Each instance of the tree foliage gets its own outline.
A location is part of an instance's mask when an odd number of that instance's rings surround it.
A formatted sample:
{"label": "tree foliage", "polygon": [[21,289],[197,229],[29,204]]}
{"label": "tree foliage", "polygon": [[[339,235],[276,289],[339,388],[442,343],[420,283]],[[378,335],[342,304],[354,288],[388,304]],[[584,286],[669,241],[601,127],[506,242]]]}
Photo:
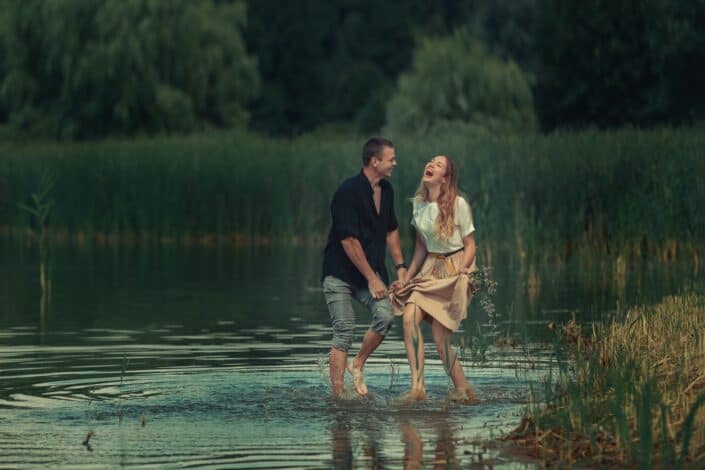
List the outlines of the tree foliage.
{"label": "tree foliage", "polygon": [[452,21],[455,28],[464,27],[487,46],[489,52],[502,58],[514,60],[531,79],[536,70],[536,44],[535,35],[537,21],[541,13],[540,4],[541,0],[466,0],[458,3],[456,14]]}
{"label": "tree foliage", "polygon": [[645,0],[637,2],[630,0],[541,0],[536,36],[539,66],[536,96],[544,127],[550,129],[561,126],[577,127],[591,125],[614,127],[626,124],[647,125],[662,123],[675,124],[705,119],[705,73],[702,64],[705,58],[705,38],[702,26],[705,22],[705,0]]}
{"label": "tree foliage", "polygon": [[488,53],[482,44],[463,31],[459,31],[450,36],[424,40],[415,53],[411,70],[401,75],[397,89],[387,106],[387,123],[391,131],[412,132],[424,132],[440,125],[446,125],[450,122],[462,123],[490,130],[534,130],[536,122],[530,86],[520,68],[512,60],[503,60]]}
{"label": "tree foliage", "polygon": [[[423,103],[446,123],[476,122],[489,127],[522,128],[532,120],[521,110],[521,118],[507,116],[524,106],[534,107],[542,128],[643,126],[705,122],[705,17],[705,0],[421,0],[150,0],[2,0],[0,11],[0,134],[75,139],[112,135],[188,131],[212,127],[248,126],[268,134],[294,135],[327,125],[354,127],[366,133],[381,128],[393,94],[397,108],[389,119],[406,119],[412,128],[428,126],[430,117],[413,107]],[[434,58],[423,37],[450,37],[459,28],[483,45],[464,45],[463,52],[446,50]],[[431,69],[422,72],[439,85],[428,89],[407,77],[420,75],[413,54],[446,68],[447,73],[434,75]],[[420,102],[420,93],[456,95],[449,101]],[[456,100],[474,86],[473,117],[468,117],[468,105]],[[492,112],[475,94],[484,89],[496,104]],[[473,78],[460,86],[447,77],[460,74]],[[529,82],[534,105],[527,103],[522,82]],[[441,63],[450,54],[464,66]]]}
{"label": "tree foliage", "polygon": [[250,4],[248,10],[248,30],[246,35],[249,48],[257,55],[264,84],[262,94],[253,107],[253,124],[258,129],[274,133],[295,134],[332,122],[354,122],[358,128],[366,131],[379,128],[384,123],[384,104],[391,93],[396,76],[409,65],[414,45],[414,27],[419,21],[421,1],[393,0],[382,2],[374,0],[295,0],[284,2],[277,0],[259,0]]}
{"label": "tree foliage", "polygon": [[247,53],[241,33],[246,21],[245,3],[239,2],[215,3],[211,0],[8,0],[0,20],[0,27],[4,59],[0,71],[0,105],[11,128],[28,134],[60,138],[87,138],[117,134],[188,131],[209,126],[230,126],[245,125],[248,119],[247,104],[257,93],[259,82],[255,60]]}

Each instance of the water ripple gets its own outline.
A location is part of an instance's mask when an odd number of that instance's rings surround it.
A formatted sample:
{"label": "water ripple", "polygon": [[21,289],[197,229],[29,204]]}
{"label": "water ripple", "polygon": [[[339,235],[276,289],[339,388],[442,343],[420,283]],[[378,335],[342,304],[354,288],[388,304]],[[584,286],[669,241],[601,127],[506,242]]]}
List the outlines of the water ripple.
{"label": "water ripple", "polygon": [[[478,452],[472,444],[507,432],[519,422],[526,401],[526,383],[537,380],[551,358],[540,350],[490,350],[488,362],[465,369],[483,400],[482,406],[460,406],[447,401],[448,383],[441,363],[429,349],[426,379],[429,394],[426,402],[409,404],[399,401],[400,394],[409,386],[405,353],[400,338],[390,338],[368,362],[366,374],[371,397],[363,399],[355,394],[349,382],[341,402],[330,401],[326,357],[329,346],[329,329],[324,325],[302,325],[303,330],[287,332],[276,328],[229,331],[233,324],[224,322],[206,332],[186,333],[177,325],[144,331],[94,328],[70,332],[84,344],[1,345],[0,422],[5,432],[0,433],[0,465],[15,467],[42,465],[102,466],[133,465],[163,467],[302,468],[327,468],[333,465],[352,466],[402,466],[411,436],[418,436],[425,453],[418,466],[434,464],[436,446],[453,443],[454,466],[470,465]],[[160,342],[138,340],[158,333]],[[501,455],[486,453],[483,458],[501,459]],[[93,432],[86,446],[81,445],[89,431]],[[393,380],[395,370],[400,374],[397,381]],[[18,330],[9,335],[28,333]]]}

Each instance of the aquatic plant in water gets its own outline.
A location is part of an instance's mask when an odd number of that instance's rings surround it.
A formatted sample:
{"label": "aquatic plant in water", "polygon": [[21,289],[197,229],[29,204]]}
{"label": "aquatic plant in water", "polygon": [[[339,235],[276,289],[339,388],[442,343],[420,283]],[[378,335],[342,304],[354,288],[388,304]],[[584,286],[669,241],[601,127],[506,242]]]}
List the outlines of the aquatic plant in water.
{"label": "aquatic plant in water", "polygon": [[473,294],[473,305],[476,300],[487,315],[487,323],[482,325],[479,321],[475,320],[472,325],[472,329],[468,329],[464,337],[461,338],[460,351],[461,356],[477,363],[487,361],[486,353],[493,339],[499,335],[498,316],[494,301],[497,289],[497,283],[492,277],[490,267],[480,267],[478,270],[470,274]]}
{"label": "aquatic plant in water", "polygon": [[34,217],[39,231],[38,235],[40,254],[40,284],[43,295],[50,292],[50,282],[48,270],[50,259],[49,246],[48,242],[49,222],[56,201],[51,197],[56,181],[55,177],[50,171],[46,170],[41,174],[37,191],[31,194],[29,204],[17,202],[17,206]]}
{"label": "aquatic plant in water", "polygon": [[[306,134],[294,139],[272,139],[248,133],[210,132],[181,137],[142,138],[76,143],[0,143],[0,201],[25,200],[27,184],[47,169],[61,176],[50,237],[66,241],[109,243],[219,244],[298,243],[324,244],[329,200],[341,179],[359,170],[360,136]],[[404,136],[394,138],[405,157],[392,179],[397,197],[414,193],[423,163],[440,149],[456,157],[466,179],[465,188],[475,217],[482,222],[483,249],[498,252],[507,246],[533,263],[575,258],[591,262],[602,257],[623,257],[626,269],[635,259],[702,259],[705,229],[701,208],[705,205],[705,187],[698,176],[705,173],[705,133],[699,128],[591,131],[505,136],[432,135],[422,141]],[[25,236],[28,223],[25,212],[14,205],[2,206],[0,231]],[[411,204],[397,204],[399,221],[411,218]],[[402,239],[412,240],[411,227],[399,226]],[[659,224],[645,224],[644,220],[659,220]],[[252,174],[268,175],[264,178],[250,178]],[[281,196],[296,193],[295,199]]]}
{"label": "aquatic plant in water", "polygon": [[396,364],[392,358],[389,358],[390,364],[390,383],[388,389],[390,392],[395,390],[399,383],[400,377],[400,372],[398,364]]}
{"label": "aquatic plant in water", "polygon": [[638,466],[642,468],[660,467],[691,468],[705,464],[705,315],[705,294],[688,293],[664,299],[659,305],[632,308],[621,318],[606,324],[595,325],[586,334],[575,321],[556,329],[556,375],[545,382],[545,405],[529,408],[521,425],[510,437],[541,458],[568,463]]}

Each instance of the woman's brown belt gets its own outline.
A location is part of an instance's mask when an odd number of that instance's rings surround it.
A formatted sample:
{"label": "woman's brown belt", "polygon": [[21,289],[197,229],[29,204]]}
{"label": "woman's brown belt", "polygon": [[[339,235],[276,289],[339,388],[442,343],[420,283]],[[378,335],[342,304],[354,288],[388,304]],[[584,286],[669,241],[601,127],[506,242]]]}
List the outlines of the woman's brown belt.
{"label": "woman's brown belt", "polygon": [[445,253],[440,253],[428,252],[427,254],[437,259],[443,259],[453,255],[461,251],[465,248],[461,248],[459,249],[451,252]]}
{"label": "woman's brown belt", "polygon": [[445,266],[445,270],[448,275],[457,275],[457,269],[450,260],[450,256],[464,250],[462,248],[448,253],[436,253],[430,252],[426,254],[436,259],[436,263],[434,266],[434,273],[439,268],[438,261],[444,261]]}

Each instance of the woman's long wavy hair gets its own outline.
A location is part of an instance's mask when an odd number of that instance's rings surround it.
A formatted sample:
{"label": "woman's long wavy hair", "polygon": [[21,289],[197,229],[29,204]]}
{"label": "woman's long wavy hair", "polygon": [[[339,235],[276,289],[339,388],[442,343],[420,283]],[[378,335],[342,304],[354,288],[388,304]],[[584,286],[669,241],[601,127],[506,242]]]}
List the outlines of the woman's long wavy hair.
{"label": "woman's long wavy hair", "polygon": [[[437,203],[439,208],[439,214],[436,220],[435,229],[436,234],[442,239],[450,239],[454,231],[454,220],[456,203],[456,199],[459,194],[457,183],[458,175],[458,170],[457,166],[452,158],[446,155],[437,155],[446,159],[446,172],[445,176],[446,180],[441,186],[440,193]],[[416,200],[428,202],[428,190],[422,181],[415,195]]]}

